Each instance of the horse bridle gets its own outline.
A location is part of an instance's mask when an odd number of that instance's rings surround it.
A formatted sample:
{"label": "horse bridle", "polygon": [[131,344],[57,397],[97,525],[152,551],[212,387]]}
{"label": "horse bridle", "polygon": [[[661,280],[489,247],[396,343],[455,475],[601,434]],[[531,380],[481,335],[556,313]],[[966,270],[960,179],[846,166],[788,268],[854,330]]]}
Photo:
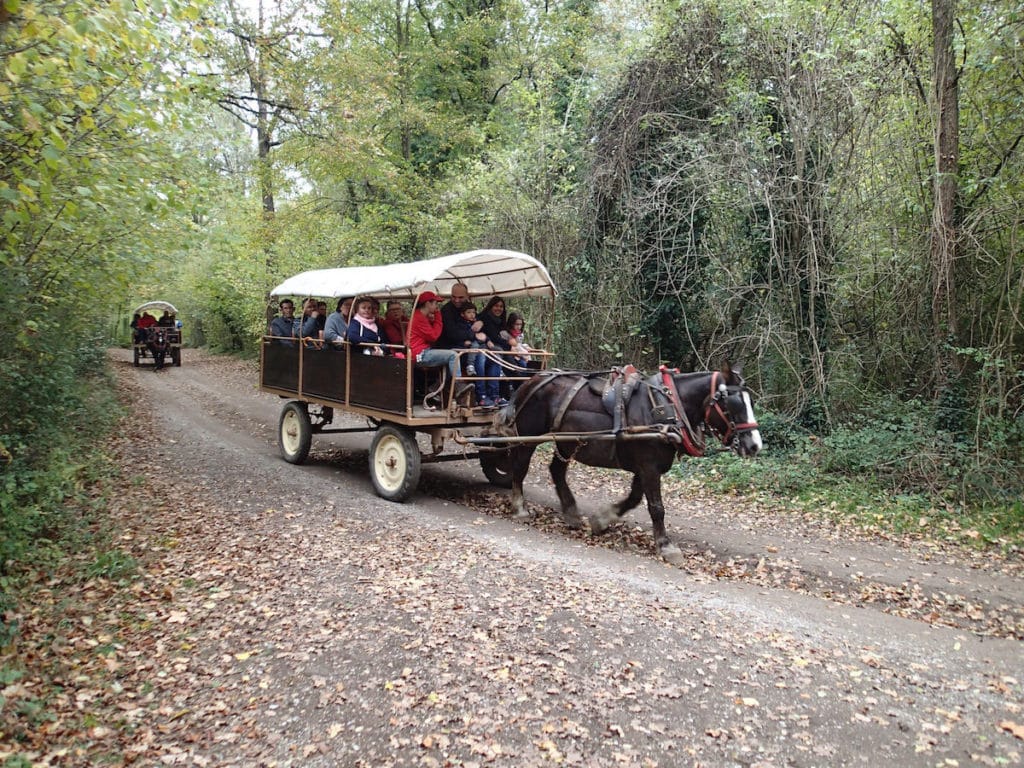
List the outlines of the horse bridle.
{"label": "horse bridle", "polygon": [[[723,376],[720,372],[714,371],[711,378],[711,391],[704,411],[704,424],[711,433],[717,435],[725,446],[729,447],[734,439],[744,433],[748,433],[759,428],[756,421],[736,423],[723,404],[730,396],[741,395],[748,391],[742,381],[737,385],[727,385],[718,381]],[[714,411],[727,426],[723,435],[710,424],[709,417]]]}
{"label": "horse bridle", "polygon": [[[706,399],[701,427],[718,437],[724,446],[731,447],[733,441],[741,434],[751,432],[759,428],[756,421],[736,423],[723,404],[731,396],[741,394],[748,391],[742,382],[738,385],[728,385],[721,381],[723,377],[720,372],[714,371],[711,376],[710,393]],[[687,419],[674,384],[674,374],[680,374],[679,370],[662,365],[659,369],[666,394],[673,406],[678,424],[682,432],[683,448],[689,455],[697,457],[704,455],[704,442],[692,427]],[[726,425],[724,432],[713,427],[710,421],[711,414],[716,414]]]}

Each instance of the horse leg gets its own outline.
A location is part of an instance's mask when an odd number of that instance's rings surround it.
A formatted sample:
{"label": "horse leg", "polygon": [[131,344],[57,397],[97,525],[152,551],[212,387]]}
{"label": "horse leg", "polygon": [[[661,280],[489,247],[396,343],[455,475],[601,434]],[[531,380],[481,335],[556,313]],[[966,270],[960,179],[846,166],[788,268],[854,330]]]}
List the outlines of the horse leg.
{"label": "horse leg", "polygon": [[561,506],[561,517],[564,523],[571,529],[577,529],[581,527],[582,521],[577,508],[576,501],[567,483],[567,472],[569,464],[569,460],[563,458],[556,447],[549,469]]}
{"label": "horse leg", "polygon": [[667,534],[664,522],[665,514],[661,491],[661,474],[650,470],[649,472],[644,473],[643,486],[652,523],[652,528],[657,554],[671,564],[678,565],[683,562],[683,554],[677,545],[670,540]]}
{"label": "horse leg", "polygon": [[523,492],[523,482],[527,473],[535,446],[527,445],[509,449],[507,466],[512,481],[510,498],[513,519],[528,519],[530,514],[526,507]]}
{"label": "horse leg", "polygon": [[627,512],[637,506],[644,496],[644,488],[639,474],[634,474],[630,491],[627,497],[618,502],[613,503],[603,508],[589,518],[590,527],[593,535],[598,535],[605,532],[612,522],[622,517]]}

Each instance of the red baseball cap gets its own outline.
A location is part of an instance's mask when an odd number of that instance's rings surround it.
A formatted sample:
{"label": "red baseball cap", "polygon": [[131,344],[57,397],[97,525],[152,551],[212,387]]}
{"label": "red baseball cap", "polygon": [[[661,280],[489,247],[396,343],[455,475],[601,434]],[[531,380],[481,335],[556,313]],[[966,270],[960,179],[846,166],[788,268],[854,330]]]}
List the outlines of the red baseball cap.
{"label": "red baseball cap", "polygon": [[439,301],[442,299],[437,294],[431,291],[423,291],[418,297],[416,303],[420,305],[429,301]]}

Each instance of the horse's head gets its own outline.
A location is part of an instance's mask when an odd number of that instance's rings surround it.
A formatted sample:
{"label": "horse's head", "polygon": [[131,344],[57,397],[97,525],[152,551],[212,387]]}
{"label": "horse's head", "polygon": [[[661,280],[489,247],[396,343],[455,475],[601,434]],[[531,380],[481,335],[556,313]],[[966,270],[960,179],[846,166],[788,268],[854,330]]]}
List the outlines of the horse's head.
{"label": "horse's head", "polygon": [[763,445],[758,426],[753,412],[751,392],[746,387],[739,367],[734,368],[727,362],[722,369],[711,374],[711,392],[704,403],[704,421],[706,428],[719,437],[722,443],[744,457],[753,457],[760,451]]}

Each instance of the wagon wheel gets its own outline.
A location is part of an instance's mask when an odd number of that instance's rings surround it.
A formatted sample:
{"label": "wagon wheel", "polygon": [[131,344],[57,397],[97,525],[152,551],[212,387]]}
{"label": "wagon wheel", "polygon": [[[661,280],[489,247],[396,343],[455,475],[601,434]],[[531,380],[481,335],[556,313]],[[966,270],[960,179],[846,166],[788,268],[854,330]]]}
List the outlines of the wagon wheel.
{"label": "wagon wheel", "polygon": [[133,363],[134,367],[140,367],[140,350],[138,346],[133,345]]}
{"label": "wagon wheel", "polygon": [[371,480],[378,495],[385,499],[400,502],[408,498],[417,488],[421,466],[421,455],[413,432],[391,424],[384,424],[376,432],[371,446],[369,459]]}
{"label": "wagon wheel", "polygon": [[279,445],[283,458],[288,462],[294,464],[300,464],[304,462],[308,455],[311,446],[312,430],[309,417],[305,403],[298,401],[290,401],[284,407],[281,414],[279,425]]}
{"label": "wagon wheel", "polygon": [[507,489],[512,487],[512,476],[507,466],[508,456],[508,451],[480,451],[479,456],[481,467],[487,480],[496,487]]}
{"label": "wagon wheel", "polygon": [[172,347],[171,354],[172,359],[174,367],[181,367],[181,351],[180,347]]}

